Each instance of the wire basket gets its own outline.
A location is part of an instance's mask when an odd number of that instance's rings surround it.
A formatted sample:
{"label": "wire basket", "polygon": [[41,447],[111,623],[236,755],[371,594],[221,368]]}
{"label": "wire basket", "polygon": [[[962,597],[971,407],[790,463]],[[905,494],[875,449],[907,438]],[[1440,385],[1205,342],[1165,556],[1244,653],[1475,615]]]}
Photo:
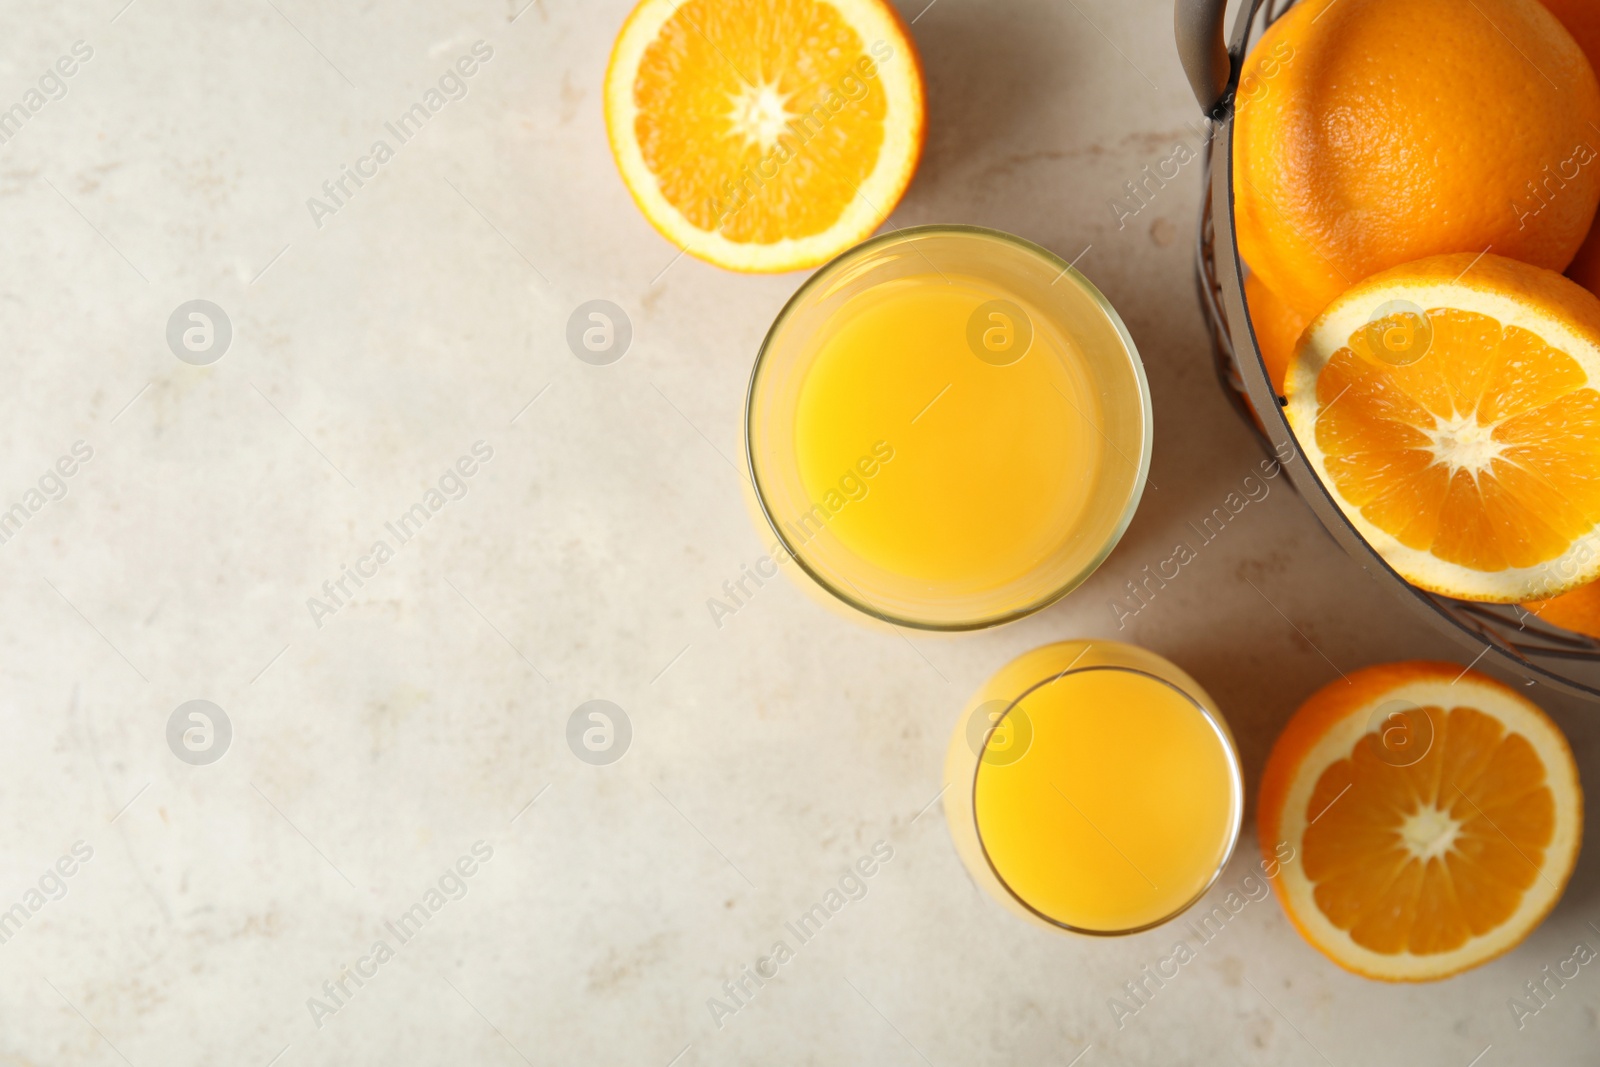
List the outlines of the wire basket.
{"label": "wire basket", "polygon": [[1401,578],[1357,532],[1302,455],[1271,383],[1248,315],[1234,219],[1232,148],[1234,95],[1244,55],[1269,25],[1292,5],[1295,0],[1244,0],[1231,38],[1224,38],[1224,0],[1176,0],[1177,47],[1191,84],[1210,125],[1202,162],[1207,185],[1202,197],[1196,253],[1199,297],[1212,337],[1215,368],[1225,394],[1269,454],[1294,456],[1284,464],[1296,489],[1330,534],[1377,582],[1463,646],[1475,665],[1493,664],[1533,685],[1540,682],[1571,694],[1600,699],[1600,641],[1553,626],[1516,605],[1496,605],[1458,600],[1422,591]]}

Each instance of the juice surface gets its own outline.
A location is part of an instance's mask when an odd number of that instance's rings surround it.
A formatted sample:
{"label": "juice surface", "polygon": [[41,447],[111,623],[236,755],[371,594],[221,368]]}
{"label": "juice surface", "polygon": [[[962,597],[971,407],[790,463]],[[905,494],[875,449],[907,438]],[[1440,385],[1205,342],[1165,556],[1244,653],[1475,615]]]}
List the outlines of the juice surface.
{"label": "juice surface", "polygon": [[[1029,693],[1006,717],[1025,716],[1008,730],[997,729],[977,770],[974,804],[979,837],[995,871],[1018,898],[1050,919],[1085,930],[1124,931],[1163,919],[1184,906],[1207,885],[1230,847],[1236,801],[1228,747],[1209,720],[1179,690],[1145,674],[1116,668],[1074,671]],[[1029,737],[1024,752],[1007,747]]]}
{"label": "juice surface", "polygon": [[[1094,488],[1104,445],[1097,427],[1101,411],[1072,343],[1040,312],[993,283],[972,276],[931,272],[879,285],[845,303],[817,333],[817,348],[800,391],[794,434],[799,473],[813,500],[820,500],[883,441],[894,453],[871,482],[866,496],[833,516],[828,529],[858,558],[898,575],[928,583],[931,591],[994,589],[1026,576],[1070,539]],[[969,322],[980,306],[1001,298],[1024,308],[1032,329],[1032,342],[1020,360],[1003,366],[979,358],[969,343]]]}

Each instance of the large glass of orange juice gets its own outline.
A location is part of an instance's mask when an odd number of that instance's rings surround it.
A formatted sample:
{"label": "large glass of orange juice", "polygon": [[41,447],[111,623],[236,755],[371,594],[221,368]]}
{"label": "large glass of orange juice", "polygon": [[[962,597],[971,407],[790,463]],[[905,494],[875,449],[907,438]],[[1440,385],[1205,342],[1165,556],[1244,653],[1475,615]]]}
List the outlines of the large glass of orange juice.
{"label": "large glass of orange juice", "polygon": [[929,629],[961,630],[1001,623],[1041,608],[1078,585],[1103,561],[1130,521],[1145,483],[1151,444],[1150,398],[1139,358],[1124,325],[1104,297],[1071,266],[1036,245],[997,231],[949,226],[906,229],[866,242],[820,269],[792,298],[770,330],[755,365],[747,402],[746,445],[756,501],[779,540],[780,560],[792,558],[824,589],[856,608],[891,622]]}
{"label": "large glass of orange juice", "polygon": [[1237,841],[1243,809],[1242,775],[1234,742],[1221,714],[1197,683],[1168,660],[1140,648],[1108,641],[1068,641],[1036,649],[1012,661],[979,690],[966,709],[948,748],[943,801],[956,849],[975,880],[1011,911],[1036,923],[1080,933],[1104,935],[1137,932],[1171,919],[1199,899],[1220,873]]}

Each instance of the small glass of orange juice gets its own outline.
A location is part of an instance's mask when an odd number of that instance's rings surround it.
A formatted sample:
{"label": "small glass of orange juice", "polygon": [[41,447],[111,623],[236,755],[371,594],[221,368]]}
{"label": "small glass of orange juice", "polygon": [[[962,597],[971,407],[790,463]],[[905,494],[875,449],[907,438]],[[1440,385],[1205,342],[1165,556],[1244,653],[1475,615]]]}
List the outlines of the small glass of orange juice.
{"label": "small glass of orange juice", "polygon": [[1151,411],[1143,367],[1125,327],[1106,299],[1078,272],[1050,252],[1014,236],[973,226],[908,228],[867,241],[822,267],[791,298],[766,337],[753,371],[746,411],[746,449],[757,503],[786,553],[826,591],[861,611],[896,624],[933,630],[967,630],[1006,622],[1042,608],[1076,587],[1102,562],[1125,530],[1144,488],[1151,450]]}
{"label": "small glass of orange juice", "polygon": [[1242,773],[1233,739],[1219,710],[1194,680],[1166,659],[1144,649],[1108,641],[1068,641],[1033,650],[1010,662],[980,689],[966,709],[948,748],[943,801],[956,849],[974,879],[1011,911],[1033,922],[1082,934],[1113,935],[1137,932],[1165,922],[1195,903],[1219,876],[1238,839],[1243,807]]}

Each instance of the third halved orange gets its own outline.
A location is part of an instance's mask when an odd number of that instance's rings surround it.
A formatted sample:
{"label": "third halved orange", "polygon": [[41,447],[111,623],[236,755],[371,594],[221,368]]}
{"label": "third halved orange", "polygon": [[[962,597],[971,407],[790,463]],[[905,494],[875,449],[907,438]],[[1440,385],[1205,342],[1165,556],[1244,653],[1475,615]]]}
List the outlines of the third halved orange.
{"label": "third halved orange", "polygon": [[1556,725],[1526,697],[1484,675],[1447,663],[1411,662],[1371,667],[1333,681],[1305,702],[1279,737],[1262,776],[1257,824],[1263,853],[1275,862],[1290,848],[1297,861],[1284,864],[1274,887],[1292,922],[1314,947],[1351,972],[1392,982],[1440,979],[1490,960],[1520,943],[1557,902],[1572,872],[1582,837],[1582,793],[1570,748]]}

